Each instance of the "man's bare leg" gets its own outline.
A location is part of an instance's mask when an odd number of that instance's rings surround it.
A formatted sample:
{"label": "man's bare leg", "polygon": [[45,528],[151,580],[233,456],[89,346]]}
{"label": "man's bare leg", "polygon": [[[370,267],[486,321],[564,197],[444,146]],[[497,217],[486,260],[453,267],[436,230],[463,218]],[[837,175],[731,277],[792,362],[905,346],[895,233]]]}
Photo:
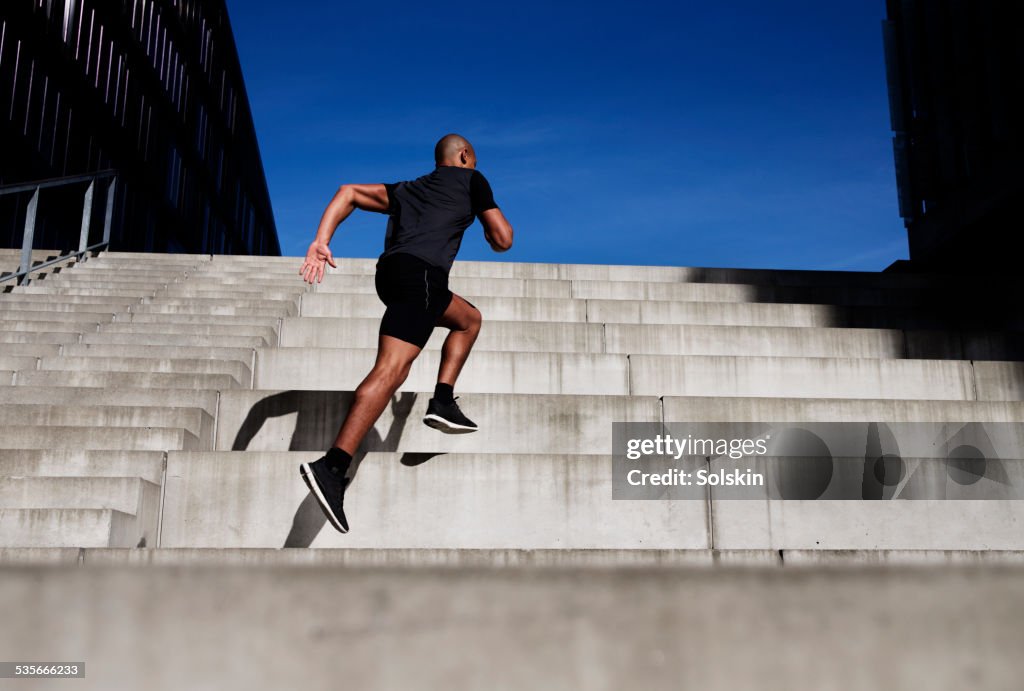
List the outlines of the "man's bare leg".
{"label": "man's bare leg", "polygon": [[437,323],[451,331],[444,341],[437,382],[441,384],[446,384],[453,387],[469,355],[481,328],[482,318],[480,311],[458,295],[453,295],[451,302]]}
{"label": "man's bare leg", "polygon": [[421,351],[419,347],[391,336],[381,335],[379,339],[377,358],[373,368],[356,389],[353,403],[340,429],[334,445],[350,455],[354,455],[363,438],[380,416],[401,384],[405,381],[413,362]]}

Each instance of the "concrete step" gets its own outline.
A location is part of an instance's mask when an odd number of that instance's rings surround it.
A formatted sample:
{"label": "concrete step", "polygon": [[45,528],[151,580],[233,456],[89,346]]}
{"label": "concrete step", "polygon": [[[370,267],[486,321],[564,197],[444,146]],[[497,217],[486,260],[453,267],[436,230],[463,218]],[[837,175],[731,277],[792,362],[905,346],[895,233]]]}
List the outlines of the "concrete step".
{"label": "concrete step", "polygon": [[149,268],[128,268],[108,265],[96,266],[90,263],[74,268],[76,270],[58,274],[71,280],[80,280],[99,283],[110,282],[146,283],[147,278],[152,277],[166,283],[178,283],[200,276],[210,279],[214,279],[219,275],[197,268],[171,269],[166,270],[156,266]]}
{"label": "concrete step", "polygon": [[[470,299],[479,296],[508,297],[566,298],[573,298],[570,281],[565,281],[538,279],[470,278],[451,275],[449,282],[451,290]],[[338,274],[333,274],[324,278],[323,282],[317,284],[317,294],[375,294],[373,277]]]}
{"label": "concrete step", "polygon": [[6,370],[11,371],[25,369],[35,369],[38,363],[39,358],[28,356],[18,356],[8,355],[0,353],[0,370]]}
{"label": "concrete step", "polygon": [[187,333],[135,333],[98,332],[83,334],[79,342],[94,344],[120,344],[128,346],[142,345],[212,347],[246,348],[265,347],[270,345],[267,339],[259,336],[251,336],[207,335]]}
{"label": "concrete step", "polygon": [[149,252],[142,252],[112,251],[104,250],[97,254],[95,259],[89,261],[96,261],[151,262],[158,262],[163,265],[186,263],[202,264],[207,263],[211,260],[211,255],[199,253],[175,253],[157,254]]}
{"label": "concrete step", "polygon": [[[454,452],[499,451],[510,453],[608,453],[612,443],[612,421],[661,421],[661,404],[656,397],[487,394],[467,394],[460,399],[463,411],[480,425],[480,432],[464,435],[445,435],[421,423],[430,395],[405,391],[397,396],[364,440],[362,448],[367,451]],[[322,452],[331,445],[352,401],[352,392],[324,391],[235,391],[221,391],[218,413],[217,450],[309,450]]]}
{"label": "concrete step", "polygon": [[10,295],[40,295],[51,296],[56,300],[67,297],[138,298],[152,295],[160,289],[152,284],[142,286],[137,289],[131,288],[112,288],[107,286],[91,288],[83,286],[57,285],[46,286],[34,283],[28,286],[19,287]]}
{"label": "concrete step", "polygon": [[198,408],[162,407],[96,406],[29,403],[5,403],[0,408],[0,426],[34,426],[91,427],[95,428],[110,427],[142,428],[159,427],[184,428],[195,436],[208,448],[212,447],[214,427],[213,416]]}
{"label": "concrete step", "polygon": [[945,360],[891,360],[834,358],[693,356],[630,355],[630,393],[637,395],[678,396],[773,396],[819,398],[883,398],[937,400],[982,400],[1005,401],[1021,400],[1024,389],[1024,363],[968,362]]}
{"label": "concrete step", "polygon": [[[469,277],[564,280],[592,280],[610,282],[636,281],[678,283],[744,283],[757,285],[800,286],[846,285],[894,288],[934,285],[948,281],[949,276],[866,272],[689,267],[567,264],[545,264],[518,262],[456,261],[452,274]],[[140,270],[146,268],[182,267],[220,275],[231,273],[297,275],[302,257],[246,257],[234,256],[204,260],[169,261],[166,255],[143,258],[116,257],[111,255],[94,258],[80,266],[89,270],[100,269]],[[328,269],[329,274],[373,274],[376,258],[337,258],[338,269]]]}
{"label": "concrete step", "polygon": [[[412,549],[342,548],[319,549],[297,548],[153,548],[143,549],[117,548],[0,548],[0,565],[24,565],[59,563],[89,567],[120,565],[210,567],[237,566],[299,568],[315,566],[350,567],[379,567],[467,569],[548,568],[600,569],[615,568],[648,569],[688,569],[734,567],[780,567],[785,565],[781,551],[759,550],[730,551],[716,550],[581,550],[561,549],[539,550],[500,549]],[[894,564],[928,562],[977,565],[996,564],[1017,565],[1024,562],[1024,553],[1009,551],[970,552],[966,551],[923,551],[919,554],[903,551],[878,551],[871,563]],[[854,564],[871,559],[866,552],[822,551],[821,564]]]}
{"label": "concrete step", "polygon": [[[453,267],[453,274],[470,277],[516,278],[578,280],[714,283],[740,283],[801,286],[806,285],[864,285],[893,287],[926,285],[948,280],[948,276],[870,272],[716,268],[703,267],[649,266],[582,264],[552,264],[542,263],[457,260]],[[217,257],[208,265],[203,267],[203,271],[294,274],[303,261],[302,257]],[[378,258],[336,258],[337,269],[327,269],[330,274],[372,274]]]}
{"label": "concrete step", "polygon": [[32,387],[98,387],[177,389],[203,389],[212,391],[233,389],[241,387],[249,388],[249,381],[241,382],[229,374],[200,374],[144,371],[139,372],[36,370],[18,371],[14,382],[19,390]]}
{"label": "concrete step", "polygon": [[55,332],[75,330],[79,332],[98,331],[100,322],[74,322],[61,320],[47,321],[32,321],[6,320],[0,319],[0,329],[6,332]]}
{"label": "concrete step", "polygon": [[167,272],[141,270],[127,271],[104,268],[93,270],[80,269],[63,276],[66,280],[75,282],[116,285],[120,283],[145,283],[148,276],[153,275],[154,280],[163,285],[184,285],[193,284],[213,287],[225,285],[253,288],[265,286],[296,287],[300,289],[308,289],[297,273],[293,275],[232,274],[204,273],[195,271]]}
{"label": "concrete step", "polygon": [[303,292],[302,290],[276,289],[265,288],[260,290],[234,290],[230,288],[218,287],[204,287],[185,284],[162,290],[158,294],[158,298],[195,298],[210,299],[231,302],[238,300],[244,301],[253,300],[296,301]]}
{"label": "concrete step", "polygon": [[886,306],[915,305],[936,297],[939,293],[933,289],[912,291],[908,290],[895,291],[881,288],[849,286],[845,284],[832,286],[812,286],[808,287],[719,283],[665,283],[634,281],[613,282],[588,280],[575,280],[571,282],[570,296],[575,298],[680,301],[803,303],[854,306]]}
{"label": "concrete step", "polygon": [[[988,314],[981,314],[976,310],[963,310],[954,313],[949,307],[845,306],[818,304],[758,302],[752,303],[733,303],[586,299],[588,322],[658,324],[696,324],[700,323],[736,325],[919,329],[931,330],[982,329],[1024,330],[1024,318],[1011,312],[999,315],[998,321],[992,322]],[[318,295],[309,295],[304,300],[320,300]]]}
{"label": "concrete step", "polygon": [[787,567],[796,572],[824,568],[937,567],[1019,567],[1024,564],[1024,552],[1013,550],[658,550],[632,549],[627,550],[417,549],[340,548],[324,549],[292,548],[66,548],[0,547],[0,565],[66,564],[86,567],[123,566],[249,567],[301,568],[314,567],[395,567],[411,569],[565,569],[680,570],[713,569],[719,571],[745,568]]}
{"label": "concrete step", "polygon": [[[896,305],[941,304],[941,299],[958,298],[957,305],[1004,295],[998,292],[990,294],[975,287],[968,301],[962,295],[967,289],[958,286],[958,291],[943,285],[915,289],[893,290],[875,287],[862,287],[847,285],[797,286],[757,285],[738,283],[685,283],[629,281],[524,279],[459,276],[453,273],[448,283],[453,291],[470,299],[483,296],[500,297],[527,297],[718,302],[805,303],[813,304],[891,306]],[[316,287],[317,293],[370,294],[375,292],[373,281],[367,276],[332,274]],[[1022,289],[1011,289],[1016,296]]]}
{"label": "concrete step", "polygon": [[[82,333],[64,330],[60,331],[31,332],[27,331],[0,331],[0,344],[53,344],[76,343],[81,339]],[[64,329],[69,325],[64,325]]]}
{"label": "concrete step", "polygon": [[128,346],[116,344],[90,344],[71,344],[63,346],[62,354],[67,357],[140,358],[173,359],[196,359],[216,361],[231,361],[243,363],[247,367],[251,367],[255,352],[254,348],[227,348],[196,346],[163,346],[141,345]]}
{"label": "concrete step", "polygon": [[[558,456],[441,456],[411,468],[401,463],[397,454],[369,454],[361,463],[356,481],[345,502],[354,530],[345,536],[331,528],[298,474],[298,464],[323,454],[230,452],[211,455],[169,453],[166,479],[162,545],[170,547],[292,547],[303,546],[477,548],[707,548],[706,507],[702,502],[612,501],[610,462],[600,457]],[[453,520],[454,516],[473,516],[473,521]]]}
{"label": "concrete step", "polygon": [[[882,422],[918,421],[1017,422],[1024,418],[1024,402],[808,398],[726,398],[707,396],[657,398],[653,396],[603,396],[458,393],[462,410],[481,427],[477,433],[448,436],[421,424],[431,393],[416,393],[407,390],[398,394],[364,441],[363,450],[421,453],[611,453],[613,421],[659,422],[664,421],[833,421],[866,420]],[[348,391],[257,390],[222,391],[219,404],[217,450],[270,450],[323,451],[331,446],[353,398]]]}
{"label": "concrete step", "polygon": [[160,485],[134,477],[18,477],[0,476],[0,509],[111,509],[144,518],[151,527],[152,542],[155,540],[160,497]]}
{"label": "concrete step", "polygon": [[[58,310],[62,308],[67,311],[93,311],[97,308],[102,307],[104,311],[110,310],[115,312],[122,311],[128,307],[141,302],[141,297],[135,296],[124,298],[117,298],[103,294],[95,296],[40,294],[19,292],[0,295],[0,310],[5,306],[15,309],[51,309]],[[41,303],[51,307],[40,307]]]}
{"label": "concrete step", "polygon": [[200,441],[196,436],[183,429],[164,427],[136,428],[130,427],[55,426],[13,425],[6,428],[0,442],[1,449],[90,449],[113,450],[144,450],[165,451],[171,449],[200,449]]}
{"label": "concrete step", "polygon": [[159,451],[123,451],[64,449],[0,449],[0,476],[11,477],[17,476],[24,477],[137,477],[156,484],[162,484],[164,453]]}
{"label": "concrete step", "polygon": [[141,276],[131,279],[124,277],[105,276],[98,274],[87,276],[73,273],[50,277],[46,280],[34,281],[32,285],[38,288],[80,288],[92,290],[99,289],[127,290],[148,292],[155,289],[161,289],[181,279],[181,275],[175,274],[173,278],[164,276],[152,275]]}
{"label": "concrete step", "polygon": [[13,309],[9,310],[0,310],[0,322],[50,322],[59,321],[66,324],[74,324],[83,323],[90,324],[107,323],[114,320],[116,312],[112,311],[108,312],[72,311],[41,309],[24,309],[20,310]]}
{"label": "concrete step", "polygon": [[262,338],[268,343],[277,343],[277,330],[270,326],[235,324],[190,324],[151,322],[116,322],[103,325],[96,330],[101,333],[148,334],[171,334],[209,336],[240,336]]}
{"label": "concrete step", "polygon": [[[565,324],[556,329],[546,322],[485,322],[473,349],[481,350],[509,350],[544,352],[601,353],[604,347],[603,325],[581,323]],[[284,318],[281,329],[281,347],[330,348],[376,348],[380,323],[378,319],[302,318]],[[448,331],[444,329],[436,329],[427,345],[428,349],[439,349]]]}
{"label": "concrete step", "polygon": [[[938,400],[1022,400],[1018,381],[1024,381],[1024,365],[993,362],[965,362],[948,360],[832,358],[616,355],[533,352],[482,351],[473,353],[460,376],[459,390],[466,393],[536,393],[747,396],[782,395],[793,397],[871,398],[918,398]],[[254,387],[266,389],[295,388],[301,389],[356,388],[375,363],[375,349],[288,348],[258,350]],[[437,349],[424,352],[413,364],[404,386],[410,390],[431,391],[441,359]]]}
{"label": "concrete step", "polygon": [[269,327],[276,330],[280,324],[280,317],[272,316],[263,317],[259,316],[243,315],[234,316],[229,315],[157,313],[153,312],[136,312],[120,315],[118,321],[123,323],[176,324],[195,324],[199,325],[210,324]]}
{"label": "concrete step", "polygon": [[[17,403],[92,406],[112,406],[201,408],[211,415],[216,414],[218,395],[217,390],[204,390],[195,386],[187,388],[129,387],[116,388],[63,386],[58,384],[20,387],[14,389],[0,390],[0,404]],[[41,371],[42,375],[53,375]]]}
{"label": "concrete step", "polygon": [[14,372],[6,370],[0,370],[0,387],[5,386],[10,386],[13,384],[14,376]]}
{"label": "concrete step", "polygon": [[261,303],[253,301],[237,302],[223,302],[204,300],[185,300],[168,298],[156,303],[141,304],[132,308],[132,313],[140,315],[165,315],[195,317],[223,316],[256,320],[271,319],[275,320],[297,313],[297,307],[265,306]]}
{"label": "concrete step", "polygon": [[[624,355],[523,352],[496,352],[487,350],[473,353],[462,371],[459,388],[461,392],[583,394],[624,395],[628,393],[628,358]],[[376,349],[298,348],[272,348],[257,350],[255,387],[266,389],[355,389],[373,366],[376,358]],[[408,378],[403,385],[407,390],[428,391],[434,388],[440,363],[440,350],[431,350],[421,354],[413,364]]]}
{"label": "concrete step", "polygon": [[929,331],[837,328],[659,325],[628,325],[607,323],[605,327],[605,351],[612,352],[647,354],[740,355],[883,358],[995,359],[1024,359],[1024,334],[966,333]]}
{"label": "concrete step", "polygon": [[38,369],[48,371],[73,371],[160,373],[211,374],[223,374],[230,375],[240,384],[251,384],[252,373],[248,365],[236,360],[222,360],[206,358],[163,358],[137,357],[127,354],[120,356],[64,356],[53,358],[44,358],[39,361]]}
{"label": "concrete step", "polygon": [[110,509],[16,509],[0,508],[0,544],[12,547],[22,546],[39,547],[132,547],[149,544],[149,535],[134,515]]}
{"label": "concrete step", "polygon": [[196,274],[191,276],[185,281],[169,286],[168,289],[191,289],[199,291],[222,291],[253,295],[259,295],[265,292],[274,292],[301,293],[316,289],[303,282],[297,274],[294,278],[280,279],[275,279],[258,276],[250,278],[222,278],[218,276],[205,276]]}
{"label": "concrete step", "polygon": [[12,356],[42,357],[53,356],[60,354],[62,346],[58,344],[9,343],[4,343],[0,345],[0,354]]}
{"label": "concrete step", "polygon": [[[352,531],[341,535],[329,525],[298,474],[298,465],[323,453],[169,452],[161,546],[170,547],[236,548],[243,547],[326,547],[424,549],[720,549],[745,550],[792,549],[846,549],[1022,550],[1024,541],[1018,527],[1024,516],[1024,502],[989,500],[841,501],[767,500],[721,500],[714,489],[695,491],[693,500],[633,501],[612,499],[610,456],[564,454],[426,454],[370,453],[360,458],[356,476],[346,493],[345,509]],[[1011,482],[1016,485],[1024,476],[1024,460],[1012,462]]]}
{"label": "concrete step", "polygon": [[[550,322],[493,321],[485,319],[474,350],[520,351],[524,352],[666,354],[683,355],[742,355],[824,357],[982,359],[1024,359],[1024,335],[836,328],[736,326],[564,323],[553,329]],[[285,347],[305,347],[376,348],[380,320],[321,317],[289,317],[281,323],[281,345]],[[426,349],[440,349],[448,332],[438,327],[427,343]]]}
{"label": "concrete step", "polygon": [[230,307],[238,313],[242,313],[246,310],[255,315],[293,316],[298,314],[298,296],[293,300],[262,300],[223,299],[214,297],[178,297],[171,296],[146,299],[135,311],[145,312],[150,310],[141,308],[153,306],[184,305],[197,308],[197,312],[216,313],[210,310],[217,308]]}
{"label": "concrete step", "polygon": [[[9,658],[29,660],[43,642],[54,659],[89,661],[83,689],[170,689],[205,683],[215,688],[290,689],[299,678],[311,689],[335,685],[341,664],[352,686],[365,689],[538,688],[678,688],[680,678],[700,689],[927,689],[949,690],[970,687],[1014,689],[1022,667],[1016,638],[1024,587],[1019,569],[964,567],[927,571],[909,568],[812,570],[798,574],[785,570],[594,569],[420,570],[314,567],[304,569],[76,567],[50,565],[5,570],[0,592],[9,623],[0,634]],[[366,603],[329,608],[323,603]],[[339,654],[338,637],[351,643]],[[110,612],[124,613],[111,627]],[[274,664],[251,664],[270,655]],[[396,650],[402,651],[402,664],[393,664]],[[248,660],[248,664],[225,664],[225,660]]]}

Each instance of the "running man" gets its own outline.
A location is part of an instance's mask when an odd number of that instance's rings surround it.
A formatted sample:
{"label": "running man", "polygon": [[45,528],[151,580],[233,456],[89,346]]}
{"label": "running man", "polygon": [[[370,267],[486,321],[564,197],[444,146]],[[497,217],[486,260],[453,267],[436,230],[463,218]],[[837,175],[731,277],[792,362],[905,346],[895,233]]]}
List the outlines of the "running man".
{"label": "running man", "polygon": [[356,209],[389,214],[384,249],[376,264],[375,292],[386,307],[379,329],[377,361],[355,392],[354,400],[331,449],[320,460],[301,464],[299,472],[334,527],[345,534],[349,527],[343,511],[343,496],[353,455],[405,379],[436,325],[447,328],[435,390],[422,422],[445,433],[466,433],[476,431],[478,426],[461,412],[453,394],[454,385],[481,328],[481,314],[470,302],[448,290],[448,276],[466,229],[479,217],[486,241],[496,253],[511,248],[514,231],[494,201],[488,181],[476,168],[477,158],[471,143],[457,134],[447,134],[435,144],[435,170],[412,181],[380,184],[343,184],[325,210],[300,272],[306,283],[322,282],[326,264],[336,267],[328,245],[337,227]]}

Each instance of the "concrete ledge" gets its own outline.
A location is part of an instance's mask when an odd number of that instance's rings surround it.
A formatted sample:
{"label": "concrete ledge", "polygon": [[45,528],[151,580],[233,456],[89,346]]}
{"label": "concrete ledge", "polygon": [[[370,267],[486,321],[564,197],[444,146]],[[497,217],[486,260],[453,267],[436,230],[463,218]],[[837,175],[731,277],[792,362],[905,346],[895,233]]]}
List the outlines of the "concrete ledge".
{"label": "concrete ledge", "polygon": [[[628,391],[626,355],[582,353],[506,352],[484,350],[471,355],[460,376],[459,391],[464,392],[605,395],[625,395]],[[268,389],[292,388],[313,390],[334,389],[354,390],[374,365],[376,349],[306,348],[258,349],[256,359],[255,388]],[[403,386],[409,390],[430,391],[435,385],[441,356],[438,349],[422,352],[414,363]]]}
{"label": "concrete ledge", "polygon": [[142,545],[146,535],[135,516],[111,509],[20,509],[0,508],[0,544],[4,547],[133,547]]}
{"label": "concrete ledge", "polygon": [[68,355],[52,358],[41,358],[37,368],[42,371],[87,372],[105,372],[154,374],[159,373],[217,375],[227,375],[233,378],[238,386],[250,386],[252,374],[249,363],[233,359],[196,358],[182,357],[140,357],[134,354],[131,346],[122,346],[122,353],[121,357],[96,355],[80,356]]}
{"label": "concrete ledge", "polygon": [[472,569],[663,569],[669,570],[711,568],[721,571],[744,567],[835,568],[839,570],[918,567],[1016,567],[1024,565],[1024,552],[992,550],[602,550],[420,549],[329,548],[0,548],[0,565],[68,564],[86,568],[115,566],[160,567],[250,567],[343,568]]}
{"label": "concrete ledge", "polygon": [[710,547],[704,502],[612,501],[610,457],[573,455],[449,454],[426,459],[429,455],[365,454],[346,498],[346,512],[353,530],[342,535],[329,525],[299,475],[298,464],[323,453],[168,453],[161,547],[314,547],[565,549],[689,549]]}
{"label": "concrete ledge", "polygon": [[947,400],[970,400],[976,398],[973,370],[969,362],[942,360],[898,360],[834,358],[630,355],[630,393],[637,395],[686,396],[800,397],[844,399],[881,398]]}
{"label": "concrete ledge", "polygon": [[792,567],[812,567],[830,566],[846,568],[857,566],[911,566],[934,567],[963,566],[1024,566],[1024,551],[1014,550],[828,550],[821,549],[808,550],[781,550],[783,564]]}
{"label": "concrete ledge", "polygon": [[[137,388],[172,389],[206,389],[212,391],[238,388],[244,385],[228,374],[205,374],[142,372],[78,371],[42,370],[27,370],[16,373],[15,383],[19,390],[40,387],[86,387],[110,389],[117,393],[125,389]],[[244,386],[248,389],[249,382],[245,381]]]}
{"label": "concrete ledge", "polygon": [[56,476],[99,477],[138,477],[156,484],[161,484],[164,461],[164,453],[160,451],[121,451],[65,449],[0,449],[0,476],[52,477]]}
{"label": "concrete ledge", "polygon": [[51,449],[144,450],[201,449],[200,441],[196,436],[183,429],[159,427],[140,428],[126,427],[35,426],[21,425],[11,425],[6,427],[0,441],[0,449]]}
{"label": "concrete ledge", "polygon": [[[71,566],[79,564],[82,554],[82,549],[75,547],[0,547],[0,565],[5,566],[27,564],[35,565],[44,564],[62,564]],[[113,550],[115,554],[121,550]]]}
{"label": "concrete ledge", "polygon": [[1020,422],[1024,417],[1024,402],[1005,402],[934,400],[862,399],[755,397],[717,397],[711,396],[667,397],[663,398],[665,422],[698,422],[731,421],[752,422],[775,421],[803,421],[836,422],[842,421],[941,422],[955,421],[970,422]]}
{"label": "concrete ledge", "polygon": [[127,356],[133,358],[147,358],[179,360],[184,359],[207,360],[223,362],[233,361],[242,363],[248,368],[253,361],[255,348],[229,348],[198,346],[176,346],[104,344],[68,344],[63,347],[62,354],[66,357],[89,358],[107,358]]}
{"label": "concrete ledge", "polygon": [[212,416],[201,409],[164,406],[156,407],[67,405],[30,403],[5,403],[0,408],[0,428],[8,426],[85,426],[97,428],[112,427],[132,427],[136,428],[167,427],[186,429],[200,440],[205,448],[212,448],[214,423]]}
{"label": "concrete ledge", "polygon": [[[604,330],[601,324],[567,323],[554,328],[550,322],[498,322],[484,321],[473,352],[487,350],[517,350],[523,352],[539,352],[604,353]],[[284,318],[281,329],[281,346],[313,348],[376,348],[380,324],[380,319],[304,318]],[[447,334],[447,329],[435,329],[425,349],[439,351]]]}
{"label": "concrete ledge", "polygon": [[216,414],[218,391],[192,388],[119,388],[58,386],[34,386],[0,391],[0,404],[10,403],[60,405],[164,407],[169,406],[189,408],[201,408],[211,415]]}
{"label": "concrete ledge", "polygon": [[[74,556],[81,566],[121,565],[158,566],[172,565],[191,566],[269,566],[306,567],[329,566],[335,567],[470,568],[598,568],[647,569],[654,568],[685,569],[696,568],[781,566],[783,562],[779,551],[727,551],[700,549],[675,550],[539,549],[390,549],[346,548],[287,548],[273,549],[251,548],[189,548],[119,549],[89,548]],[[23,555],[11,550],[0,550],[0,562],[43,563],[60,560],[47,552],[37,555],[30,551]]]}
{"label": "concrete ledge", "polygon": [[61,346],[57,344],[41,344],[19,343],[5,343],[0,345],[0,353],[6,355],[40,357],[53,356],[60,354],[61,350]]}
{"label": "concrete ledge", "polygon": [[820,690],[1015,688],[1024,670],[1018,637],[1024,604],[1024,580],[1019,569],[976,568],[794,571],[781,569],[691,570],[638,569],[466,570],[331,569],[102,567],[6,567],[0,580],[0,601],[7,625],[0,631],[0,645],[11,659],[35,659],[43,649],[55,660],[87,660],[89,673],[77,686],[90,689],[180,689],[183,685],[257,689],[293,688],[297,678],[308,688],[331,688],[343,668],[347,687],[361,689],[479,689],[677,688],[684,678],[688,688]]}
{"label": "concrete ledge", "polygon": [[268,340],[260,336],[240,336],[206,335],[187,333],[132,333],[99,332],[82,334],[80,343],[136,345],[169,345],[247,348],[264,347],[269,345]]}
{"label": "concrete ledge", "polygon": [[91,324],[108,323],[114,320],[117,310],[112,310],[108,312],[88,311],[73,311],[56,313],[47,309],[43,309],[35,302],[30,309],[0,309],[0,320],[3,324],[16,323],[41,322],[46,323],[56,321],[66,324],[75,324],[82,323]]}
{"label": "concrete ledge", "polygon": [[58,332],[8,332],[4,331],[0,332],[0,343],[39,344],[58,344],[78,342],[82,338],[82,333],[66,330]]}
{"label": "concrete ledge", "polygon": [[[657,397],[495,394],[468,394],[459,400],[465,413],[480,424],[480,430],[472,434],[446,435],[421,423],[431,394],[400,392],[362,442],[364,451],[390,451],[423,453],[458,452],[544,453],[555,454],[609,454],[612,442],[612,421],[635,421],[656,422],[661,420],[661,405]],[[217,440],[218,450],[316,451],[321,453],[331,446],[352,399],[351,391],[300,391],[233,390],[221,392]]]}

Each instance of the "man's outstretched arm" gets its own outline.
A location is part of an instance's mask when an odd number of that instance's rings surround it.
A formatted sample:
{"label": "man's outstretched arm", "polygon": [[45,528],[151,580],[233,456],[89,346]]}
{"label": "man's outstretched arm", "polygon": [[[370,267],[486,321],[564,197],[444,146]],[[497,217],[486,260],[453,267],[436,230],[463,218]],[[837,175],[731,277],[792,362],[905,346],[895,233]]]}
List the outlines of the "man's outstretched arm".
{"label": "man's outstretched arm", "polygon": [[485,238],[493,250],[497,252],[504,252],[511,248],[513,240],[513,231],[512,227],[499,208],[492,208],[480,213],[478,217],[484,229]]}
{"label": "man's outstretched arm", "polygon": [[325,210],[320,221],[316,236],[309,248],[303,265],[299,272],[307,283],[321,282],[325,271],[325,264],[336,267],[329,247],[329,243],[338,226],[356,209],[386,213],[389,207],[388,193],[384,184],[347,184],[341,186]]}

